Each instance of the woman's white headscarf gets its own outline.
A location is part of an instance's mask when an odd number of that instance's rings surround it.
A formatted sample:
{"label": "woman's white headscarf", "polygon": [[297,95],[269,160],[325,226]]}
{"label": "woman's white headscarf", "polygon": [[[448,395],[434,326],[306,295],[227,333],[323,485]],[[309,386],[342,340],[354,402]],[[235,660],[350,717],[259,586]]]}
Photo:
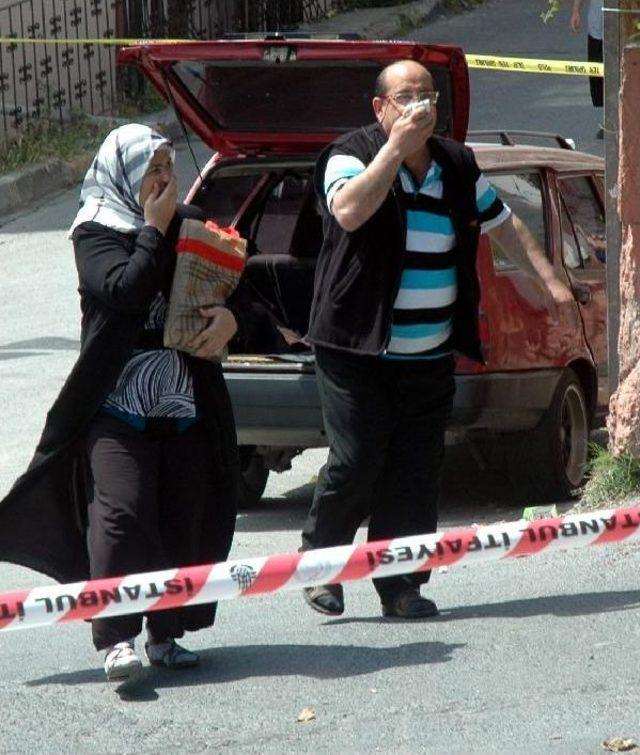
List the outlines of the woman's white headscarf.
{"label": "woman's white headscarf", "polygon": [[121,232],[130,233],[140,230],[144,225],[144,214],[139,202],[142,181],[155,152],[162,147],[172,148],[172,142],[146,126],[139,124],[127,124],[111,131],[101,146],[85,176],[81,191],[79,211],[69,231],[69,238],[80,223],[92,221]]}

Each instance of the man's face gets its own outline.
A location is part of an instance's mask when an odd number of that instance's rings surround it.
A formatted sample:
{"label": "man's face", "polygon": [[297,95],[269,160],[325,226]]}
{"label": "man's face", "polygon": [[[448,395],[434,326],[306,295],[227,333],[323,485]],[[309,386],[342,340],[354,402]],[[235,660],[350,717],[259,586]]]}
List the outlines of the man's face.
{"label": "man's face", "polygon": [[379,97],[374,97],[373,102],[374,111],[379,122],[388,135],[393,125],[403,114],[407,105],[416,101],[429,99],[431,103],[431,110],[432,120],[435,125],[437,115],[436,108],[437,94],[434,90],[432,77],[424,67],[417,63],[404,62],[392,67],[387,71],[385,85],[385,94]]}

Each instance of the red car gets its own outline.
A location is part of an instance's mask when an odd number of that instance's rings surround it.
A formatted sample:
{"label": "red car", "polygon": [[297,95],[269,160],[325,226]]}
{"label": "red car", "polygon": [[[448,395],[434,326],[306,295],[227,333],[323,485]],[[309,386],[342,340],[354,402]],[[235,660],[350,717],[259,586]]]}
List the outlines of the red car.
{"label": "red car", "polygon": [[457,390],[449,437],[471,437],[481,449],[500,447],[522,497],[544,500],[568,498],[584,479],[590,429],[602,419],[608,405],[604,234],[603,159],[571,149],[566,141],[556,136],[555,146],[516,146],[508,133],[497,133],[492,144],[476,144],[467,134],[470,94],[464,53],[459,48],[404,42],[287,39],[279,38],[145,45],[121,50],[119,62],[137,64],[178,111],[182,118],[215,152],[186,198],[219,222],[234,225],[248,240],[249,255],[244,280],[255,326],[248,354],[232,354],[224,367],[234,406],[243,463],[245,505],[256,504],[263,492],[269,470],[282,471],[302,449],[326,445],[311,353],[305,342],[315,263],[322,241],[321,222],[311,180],[315,157],[324,145],[345,131],[373,121],[371,102],[373,83],[380,68],[397,59],[414,58],[429,67],[439,93],[437,133],[472,143],[479,165],[504,201],[524,220],[575,292],[581,328],[559,319],[538,282],[515,267],[483,235],[477,263],[482,290],[481,323],[486,365],[458,359]]}

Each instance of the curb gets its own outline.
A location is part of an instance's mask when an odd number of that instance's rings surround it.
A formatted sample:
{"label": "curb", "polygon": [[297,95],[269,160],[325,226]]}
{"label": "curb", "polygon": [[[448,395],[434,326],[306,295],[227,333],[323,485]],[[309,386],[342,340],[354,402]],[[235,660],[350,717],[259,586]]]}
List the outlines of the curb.
{"label": "curb", "polygon": [[[447,0],[417,0],[400,5],[362,9],[336,14],[328,19],[300,25],[299,30],[314,33],[358,32],[366,39],[388,39],[404,34],[412,28],[425,22]],[[82,180],[94,154],[93,150],[71,161],[66,161],[55,158],[43,164],[36,164],[17,171],[0,176],[0,217],[12,214],[53,193],[74,186]],[[147,124],[175,141],[183,139],[183,130],[171,108],[137,118],[136,122]],[[111,122],[114,127],[133,121],[133,119],[91,116],[91,120]]]}
{"label": "curb", "polygon": [[72,186],[79,182],[84,176],[93,157],[93,153],[86,153],[72,161],[66,161],[55,158],[50,160],[43,164],[38,164],[0,176],[0,215],[8,214],[21,209],[33,202],[53,193]]}

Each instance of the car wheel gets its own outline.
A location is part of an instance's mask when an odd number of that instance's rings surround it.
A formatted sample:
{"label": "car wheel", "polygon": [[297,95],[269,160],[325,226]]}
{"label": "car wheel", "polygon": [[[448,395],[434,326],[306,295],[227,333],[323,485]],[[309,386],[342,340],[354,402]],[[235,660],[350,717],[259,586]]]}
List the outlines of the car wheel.
{"label": "car wheel", "polygon": [[257,453],[254,446],[243,446],[239,448],[241,474],[239,479],[238,500],[238,507],[242,509],[251,509],[259,505],[267,483],[269,471],[265,465],[263,456]]}
{"label": "car wheel", "polygon": [[570,499],[577,496],[587,468],[589,432],[589,417],[582,384],[573,370],[568,369],[563,374],[556,389],[552,402],[543,419],[533,431],[508,437],[505,446],[509,476],[516,489],[516,494],[528,501],[550,502]]}

